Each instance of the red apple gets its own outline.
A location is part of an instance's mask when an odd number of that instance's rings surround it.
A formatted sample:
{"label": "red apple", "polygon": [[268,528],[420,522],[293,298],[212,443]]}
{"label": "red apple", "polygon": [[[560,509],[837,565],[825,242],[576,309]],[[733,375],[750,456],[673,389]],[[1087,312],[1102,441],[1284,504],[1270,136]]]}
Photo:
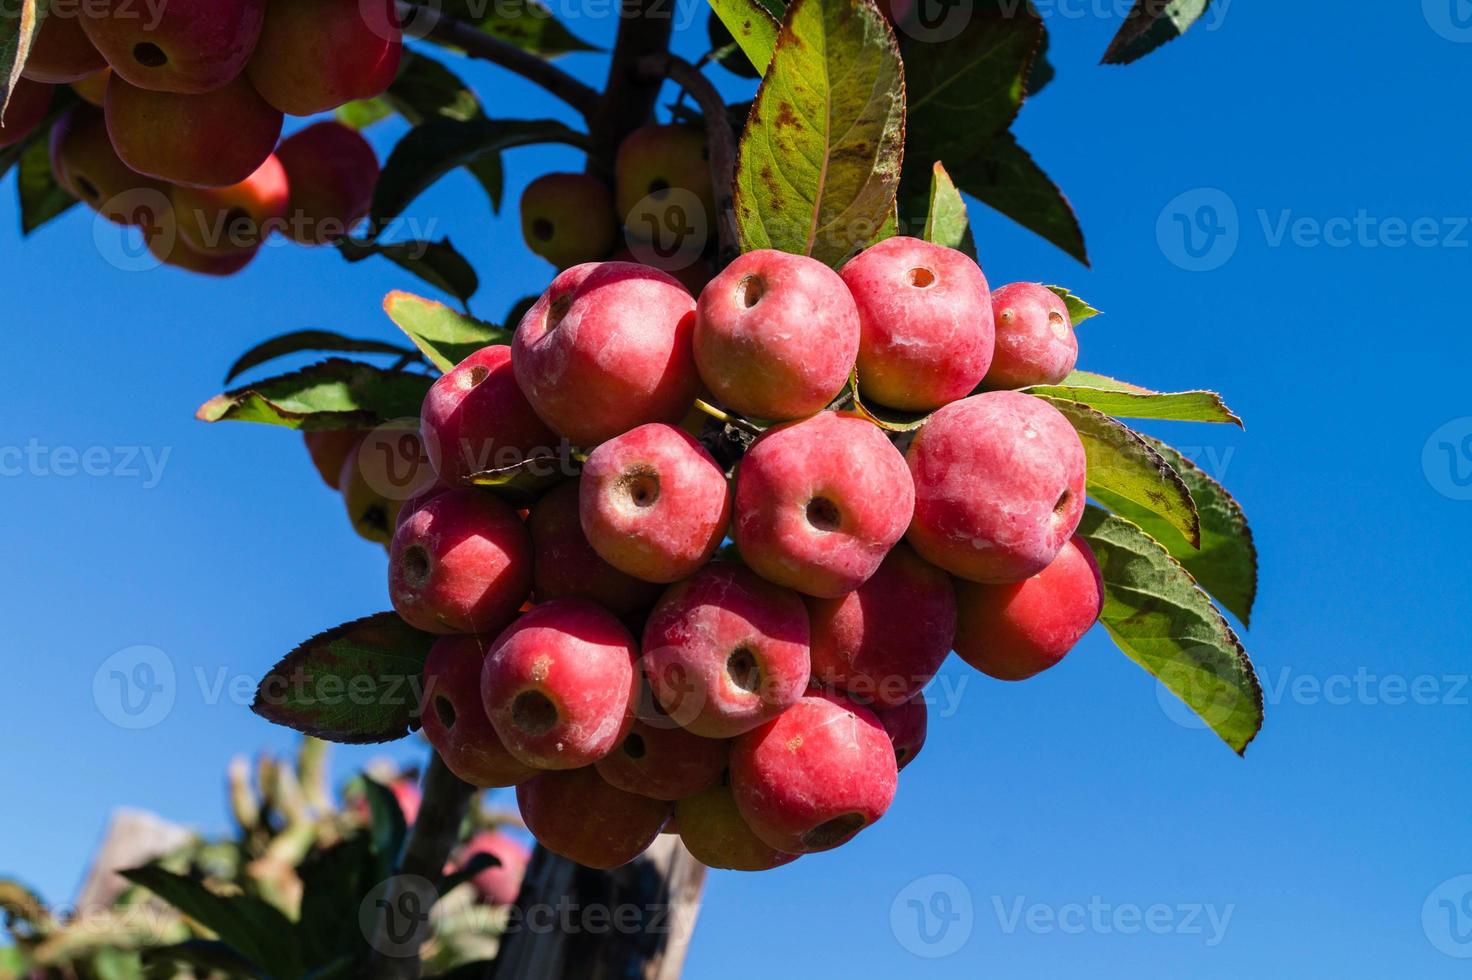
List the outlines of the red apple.
{"label": "red apple", "polygon": [[651,608],[662,592],[658,585],[637,579],[608,564],[593,548],[583,532],[579,514],[579,481],[568,481],[545,493],[532,508],[527,524],[532,537],[534,557],[533,574],[535,600],[540,603],[562,598],[579,598],[594,601],[620,618]]}
{"label": "red apple", "polygon": [[782,713],[800,698],[810,676],[808,614],[798,594],[765,581],[740,564],[716,562],[666,591],[647,622],[643,636],[644,670],[656,700],[669,717],[692,732],[710,738],[726,738],[747,732]]}
{"label": "red apple", "polygon": [[687,413],[695,397],[697,381],[690,346],[695,301],[675,279],[648,266],[609,262],[576,266],[561,273],[520,322],[513,344],[513,365],[517,380],[539,416],[556,432],[578,444],[591,447],[642,424],[657,421],[678,422]]}
{"label": "red apple", "polygon": [[22,73],[23,77],[35,81],[58,84],[76,82],[107,68],[107,62],[87,37],[81,21],[80,0],[51,0],[40,27],[33,38],[29,54]]}
{"label": "red apple", "polygon": [[481,678],[486,652],[485,642],[477,636],[446,636],[436,641],[427,657],[423,674],[423,699],[421,717],[424,734],[449,769],[468,784],[483,788],[512,786],[529,778],[536,773],[508,752],[487,717],[481,696]]}
{"label": "red apple", "polygon": [[888,552],[903,536],[914,508],[914,489],[902,456],[877,426],[855,415],[827,412],[766,431],[748,451],[737,474],[733,536],[744,561],[765,578],[815,597],[834,598],[857,589],[875,573]]}
{"label": "red apple", "polygon": [[990,389],[1017,389],[1034,385],[1059,383],[1074,369],[1078,354],[1078,345],[1066,304],[1060,297],[1042,284],[1023,282],[1003,286],[994,293],[996,348],[993,363],[983,382]]}
{"label": "red apple", "polygon": [[620,790],[605,782],[592,767],[543,773],[517,787],[516,795],[522,817],[527,827],[545,849],[591,869],[608,870],[627,864],[642,854],[657,837],[671,813],[671,804]]}
{"label": "red apple", "polygon": [[925,744],[928,724],[928,709],[923,692],[917,692],[911,699],[895,707],[876,709],[876,714],[889,737],[894,749],[897,766],[901,771],[915,759]]}
{"label": "red apple", "polygon": [[1084,508],[1086,459],[1082,443],[1069,421],[1045,401],[1025,394],[1005,391],[985,393],[953,403],[935,413],[912,441],[907,458],[917,498],[907,540],[925,559],[958,577],[979,582],[1016,582],[1038,573],[1052,561],[1079,524]]}
{"label": "red apple", "polygon": [[770,870],[796,860],[798,855],[781,851],[766,844],[755,835],[742,816],[727,782],[723,781],[699,794],[677,802],[674,821],[678,825],[682,842],[695,858],[708,867],[751,872]]}
{"label": "red apple", "polygon": [[734,741],[731,757],[731,784],[740,813],[757,836],[769,846],[788,853],[816,852],[839,847],[885,814],[892,800],[898,783],[894,746],[873,712],[841,696],[814,691],[782,715]]}
{"label": "red apple", "polygon": [[770,250],[748,251],[719,274],[701,292],[694,334],[694,352],[701,378],[722,404],[750,418],[788,420],[812,415],[832,403],[848,382],[858,353],[860,334],[859,316],[851,294],[838,274],[812,258]]}
{"label": "red apple", "polygon": [[588,766],[611,753],[627,736],[633,721],[633,707],[638,694],[637,649],[627,630],[607,611],[585,600],[563,599],[540,605],[523,615],[496,640],[482,672],[482,697],[491,722],[511,753],[526,764],[542,769],[571,769]]}
{"label": "red apple", "polygon": [[665,719],[659,724],[636,720],[631,730],[616,750],[596,763],[597,772],[610,784],[626,791],[660,800],[675,801],[694,795],[716,783],[727,766],[729,742],[699,737]]}
{"label": "red apple", "polygon": [[955,591],[949,576],[900,543],[889,553],[874,576],[857,590],[837,599],[807,599],[812,629],[812,663],[814,680],[883,708],[904,704],[931,680],[950,651],[956,628]]}
{"label": "red apple", "polygon": [[390,553],[389,590],[396,611],[409,625],[436,634],[473,633],[493,635],[512,621],[531,589],[531,541],[516,512],[492,494],[476,489],[456,489],[432,498],[402,523],[394,533]]}
{"label": "red apple", "polygon": [[957,654],[980,671],[1000,680],[1024,680],[1056,665],[1099,618],[1104,600],[1102,577],[1091,549],[1082,537],[1075,535],[1044,570],[1018,583],[988,585],[961,581],[957,583],[959,617],[955,646]]}
{"label": "red apple", "polygon": [[537,416],[517,385],[511,363],[511,347],[496,344],[476,351],[436,381],[425,398],[421,414],[421,432],[432,464],[443,483],[456,486],[477,472],[515,466],[540,453],[555,453],[557,438]]}
{"label": "red apple", "polygon": [[287,173],[290,190],[288,217],[282,229],[287,238],[301,245],[322,245],[341,239],[369,212],[380,169],[377,157],[371,145],[355,129],[328,120],[308,127],[282,141],[276,152]]}
{"label": "red apple", "polygon": [[669,424],[653,423],[640,426],[599,445],[587,459],[580,481],[580,516],[588,542],[611,565],[644,581],[670,584],[695,573],[711,559],[725,537],[730,520],[730,493],[723,470],[695,438]]}
{"label": "red apple", "polygon": [[334,429],[329,430],[303,431],[303,438],[311,460],[324,482],[333,489],[338,489],[345,465],[350,456],[354,455],[365,434],[361,429]]}
{"label": "red apple", "polygon": [[501,907],[513,905],[517,900],[531,856],[530,851],[517,839],[500,831],[481,831],[472,836],[462,848],[456,866],[462,866],[477,854],[487,854],[497,859],[499,864],[481,872],[472,879],[473,886],[483,901],[492,906]]}
{"label": "red apple", "polygon": [[372,98],[383,93],[396,78],[402,54],[402,35],[393,0],[270,0],[260,37],[246,70],[250,81],[266,100],[283,113],[305,117],[330,110],[354,100]]}
{"label": "red apple", "polygon": [[[144,4],[129,0],[88,0],[80,5],[84,32],[116,74],[133,86],[149,91],[194,94],[216,91],[236,80],[245,68],[260,37],[266,0],[170,0],[164,3]],[[233,120],[219,119],[217,125],[228,126]]]}

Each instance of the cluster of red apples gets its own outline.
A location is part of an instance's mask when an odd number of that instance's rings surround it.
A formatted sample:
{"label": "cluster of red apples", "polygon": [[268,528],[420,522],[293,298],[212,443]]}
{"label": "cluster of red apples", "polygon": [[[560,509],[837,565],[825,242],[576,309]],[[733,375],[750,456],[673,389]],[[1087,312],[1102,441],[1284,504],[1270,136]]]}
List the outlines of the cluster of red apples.
{"label": "cluster of red apples", "polygon": [[70,84],[80,99],[55,122],[50,133],[53,174],[62,188],[117,224],[138,226],[157,260],[200,273],[229,276],[245,266],[274,231],[302,244],[323,244],[341,237],[367,213],[380,168],[372,148],[353,129],[334,123],[318,123],[281,142],[285,115],[309,116],[382,93],[398,73],[402,43],[392,0],[182,0],[153,5],[122,0],[51,0],[0,128],[0,148],[26,139],[49,119],[59,85]]}
{"label": "cluster of red apples", "polygon": [[[887,812],[902,768],[920,752],[928,725],[922,691],[951,651],[992,677],[1020,681],[1057,663],[1097,619],[1103,599],[1099,572],[1087,544],[1075,534],[1085,502],[1085,454],[1078,435],[1056,408],[1016,388],[1063,379],[1078,353],[1065,302],[1044,286],[1022,282],[991,292],[978,265],[962,252],[903,236],[873,246],[836,272],[814,259],[769,250],[743,254],[694,297],[670,275],[635,262],[584,263],[560,273],[519,324],[511,345],[482,348],[436,381],[424,402],[420,433],[436,481],[392,516],[389,585],[394,608],[409,625],[440,636],[426,660],[422,729],[447,765],[477,787],[515,786],[524,822],[546,848],[593,868],[616,867],[637,857],[661,832],[677,832],[693,855],[712,867],[759,871],[844,844]],[[589,450],[580,473],[548,489],[523,512],[473,480],[552,444]],[[862,412],[840,410],[855,377],[866,403],[931,415],[915,434],[891,432]],[[749,434],[731,473],[718,460],[737,416]],[[342,449],[326,467],[351,481],[355,460]],[[691,412],[699,399],[729,421]],[[320,465],[329,441],[308,438]]]}

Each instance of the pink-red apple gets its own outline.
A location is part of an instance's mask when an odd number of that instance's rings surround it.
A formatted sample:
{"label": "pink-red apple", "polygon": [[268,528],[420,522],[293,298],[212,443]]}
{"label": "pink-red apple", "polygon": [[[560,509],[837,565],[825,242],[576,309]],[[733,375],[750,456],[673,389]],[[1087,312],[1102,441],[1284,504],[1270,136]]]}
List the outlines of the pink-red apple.
{"label": "pink-red apple", "polygon": [[423,675],[423,701],[420,711],[424,735],[448,768],[463,781],[482,788],[513,786],[536,774],[508,752],[487,717],[481,696],[481,679],[487,644],[483,639],[468,635],[442,637],[434,643],[426,660]]}
{"label": "pink-red apple", "polygon": [[533,575],[535,600],[540,603],[562,598],[579,598],[594,601],[620,618],[651,608],[663,591],[658,585],[637,579],[608,564],[592,547],[582,529],[579,511],[579,481],[567,481],[548,492],[532,507],[527,523],[532,538],[534,555]]}
{"label": "pink-red apple", "polygon": [[978,582],[1017,582],[1039,572],[1051,562],[1079,524],[1085,504],[1086,453],[1074,428],[1063,415],[1043,400],[1015,391],[988,392],[952,403],[934,414],[911,443],[907,457],[915,488],[915,510],[907,540],[925,559],[958,577]]}
{"label": "pink-red apple", "polygon": [[556,453],[556,435],[539,419],[517,384],[511,364],[511,347],[494,344],[472,354],[436,381],[426,396],[421,413],[421,432],[432,464],[442,483],[458,485],[477,472],[515,466],[541,453]]}
{"label": "pink-red apple", "polygon": [[1002,286],[993,295],[996,343],[993,362],[983,384],[990,389],[1016,389],[1034,385],[1059,383],[1074,369],[1078,354],[1078,345],[1066,303],[1050,289],[1038,283],[1021,282]]}
{"label": "pink-red apple", "polygon": [[22,74],[26,79],[54,84],[73,83],[107,68],[107,62],[87,37],[80,18],[80,0],[51,0],[40,27],[34,36]]}
{"label": "pink-red apple", "polygon": [[559,274],[522,320],[513,343],[513,364],[517,380],[539,416],[560,435],[589,448],[649,421],[679,422],[695,400],[697,380],[690,344],[695,316],[693,299],[675,279],[647,266],[610,262],[575,266]]}
{"label": "pink-red apple", "polygon": [[660,833],[672,810],[672,804],[617,789],[604,781],[591,766],[579,769],[546,772],[518,786],[516,794],[523,822],[544,848],[586,867],[605,871],[627,864],[644,852]]}
{"label": "pink-red apple", "polygon": [[512,621],[531,589],[531,542],[517,513],[494,495],[477,489],[456,489],[432,498],[402,523],[394,534],[390,554],[389,592],[397,613],[409,624],[427,632],[441,634],[470,633],[493,635]]}
{"label": "pink-red apple", "polygon": [[788,420],[809,416],[828,406],[848,383],[859,348],[860,333],[859,316],[850,292],[836,272],[812,258],[765,249],[744,254],[711,281],[700,295],[694,338],[695,357],[701,378],[722,404],[750,418]]}
{"label": "pink-red apple", "polygon": [[282,232],[294,242],[304,245],[327,244],[344,236],[368,214],[380,172],[378,159],[371,145],[355,130],[336,122],[326,121],[309,126],[282,141],[276,152],[287,173],[290,190],[288,217]]}
{"label": "pink-red apple", "polygon": [[656,700],[670,718],[690,731],[709,738],[727,738],[746,732],[782,713],[800,698],[810,677],[808,614],[798,594],[766,581],[741,565],[717,561],[667,590],[649,618],[643,635],[644,671]]}
{"label": "pink-red apple", "polygon": [[788,853],[810,853],[839,847],[885,814],[898,785],[894,746],[874,713],[842,696],[814,691],[782,715],[734,741],[731,752],[731,785],[740,813],[755,834],[769,846]]}
{"label": "pink-red apple", "polygon": [[669,424],[652,423],[640,426],[601,444],[589,457],[581,474],[580,509],[582,526],[588,541],[601,557],[615,567],[646,582],[671,583],[694,574],[711,559],[726,534],[730,519],[730,493],[723,470],[693,437]]}
{"label": "pink-red apple", "polygon": [[70,193],[115,223],[144,227],[150,235],[162,232],[172,222],[166,184],[132,170],[117,155],[110,139],[103,112],[87,105],[75,105],[61,116],[53,127],[50,136],[51,167],[58,183]]}
{"label": "pink-red apple", "polygon": [[950,651],[956,628],[956,600],[951,578],[901,543],[890,552],[874,575],[855,591],[836,599],[807,599],[812,629],[812,667],[814,680],[882,708],[902,705],[931,680]]}
{"label": "pink-red apple", "polygon": [[871,247],[842,267],[841,276],[853,295],[859,314],[861,337],[857,361],[860,389],[864,396],[880,404],[908,411],[927,412],[972,393],[987,372],[993,356],[994,330],[989,286],[977,263],[959,251],[909,237],[892,237]]}
{"label": "pink-red apple", "polygon": [[396,78],[402,54],[402,35],[393,0],[270,0],[258,42],[246,70],[250,80],[266,101],[285,114],[307,116],[330,110],[354,100],[372,98],[383,93]]}
{"label": "pink-red apple", "polygon": [[894,707],[876,709],[876,714],[889,737],[893,746],[898,769],[902,770],[914,760],[925,744],[928,724],[928,709],[923,692],[918,692],[905,703]]}
{"label": "pink-red apple", "polygon": [[834,598],[857,589],[874,574],[890,549],[903,537],[914,507],[915,492],[903,457],[877,426],[853,414],[826,412],[766,431],[745,455],[737,475],[733,535],[743,560],[763,577],[815,597]]}
{"label": "pink-red apple", "polygon": [[287,212],[288,188],[284,169],[274,153],[246,180],[236,185],[220,188],[174,187],[170,194],[178,234],[186,246],[201,255],[216,257],[235,256],[255,251]]}
{"label": "pink-red apple", "polygon": [[482,696],[488,716],[507,748],[522,762],[540,769],[572,769],[590,765],[614,751],[627,735],[633,723],[633,708],[638,695],[637,650],[629,632],[607,611],[584,599],[562,599],[540,605],[525,613],[496,640],[482,672]]}
{"label": "pink-red apple", "polygon": [[[236,80],[245,68],[261,34],[266,0],[176,0],[148,5],[129,0],[88,0],[80,5],[85,34],[118,75],[132,85],[151,91],[196,94],[215,91]],[[231,120],[222,118],[215,125],[228,126]]]}
{"label": "pink-red apple", "polygon": [[522,842],[501,831],[479,831],[473,835],[460,851],[456,866],[462,866],[477,854],[485,854],[497,859],[500,864],[480,872],[471,880],[482,901],[492,906],[501,907],[513,905],[518,897],[527,867],[531,859],[531,853]]}
{"label": "pink-red apple", "polygon": [[680,800],[700,792],[716,783],[727,767],[729,742],[700,737],[666,720],[659,724],[636,720],[630,732],[613,752],[596,763],[597,772],[610,784],[624,790],[657,799],[671,801]]}
{"label": "pink-red apple", "polygon": [[1020,582],[990,585],[962,581],[957,583],[959,616],[955,650],[967,663],[994,678],[1014,681],[1029,678],[1058,664],[1097,620],[1103,608],[1103,583],[1095,557],[1084,538],[1075,535],[1045,569]]}

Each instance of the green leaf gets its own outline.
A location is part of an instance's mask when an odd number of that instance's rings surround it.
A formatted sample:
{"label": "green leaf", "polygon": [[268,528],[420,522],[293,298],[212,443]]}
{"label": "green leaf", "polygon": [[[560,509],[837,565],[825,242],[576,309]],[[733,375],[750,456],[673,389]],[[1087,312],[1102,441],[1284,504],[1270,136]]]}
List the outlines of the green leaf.
{"label": "green leaf", "polygon": [[1257,554],[1251,530],[1242,508],[1228,491],[1175,449],[1162,442],[1147,437],[1147,441],[1179,474],[1190,490],[1200,516],[1201,526],[1200,549],[1196,548],[1171,524],[1145,508],[1118,495],[1095,489],[1094,496],[1111,510],[1136,524],[1153,537],[1196,578],[1200,585],[1243,623],[1249,625],[1257,590]]}
{"label": "green leaf", "polygon": [[483,0],[448,0],[443,5],[443,12],[447,15],[473,25],[485,33],[529,52],[548,58],[567,53],[598,51],[602,49],[588,43],[575,36],[555,17],[548,7],[534,0],[501,0],[489,5]]}
{"label": "green leaf", "polygon": [[384,95],[371,98],[352,101],[338,107],[334,114],[337,122],[354,129],[363,130],[392,115],[395,110]]}
{"label": "green leaf", "polygon": [[762,77],[771,63],[781,28],[781,21],[784,11],[780,0],[709,0],[713,15],[708,29],[713,49],[723,47],[726,41],[717,30],[717,26],[723,28],[726,37],[734,41],[745,55],[753,73],[738,70],[733,66],[735,59],[726,59],[721,62],[733,71],[746,77]]}
{"label": "green leaf", "polygon": [[1030,98],[1041,93],[1055,77],[1056,72],[1048,57],[1050,45],[1050,36],[1045,27],[1042,35],[1030,69],[1027,83],[1026,96]]}
{"label": "green leaf", "polygon": [[251,710],[269,721],[327,741],[352,744],[381,743],[401,738],[418,728],[418,707],[424,661],[436,637],[409,627],[395,613],[381,613],[331,629],[305,642],[286,656],[261,681]]}
{"label": "green leaf", "polygon": [[441,371],[447,372],[467,357],[486,346],[511,343],[512,332],[458,312],[442,304],[400,291],[393,291],[386,296],[383,304],[386,314],[410,339],[421,352]]}
{"label": "green leaf", "polygon": [[345,239],[337,243],[340,252],[351,264],[376,255],[385,258],[429,284],[466,303],[479,289],[479,280],[475,271],[447,238],[437,241],[411,241],[388,243]]}
{"label": "green leaf", "polygon": [[1120,65],[1134,62],[1179,36],[1197,22],[1210,6],[1212,0],[1136,0],[1136,4],[1103,56],[1103,63]]}
{"label": "green leaf", "polygon": [[1159,543],[1133,523],[1092,506],[1087,508],[1079,529],[1094,551],[1105,583],[1105,599],[1101,622],[1120,648],[1196,712],[1230,747],[1241,755],[1260,729],[1263,721],[1263,691],[1250,661],[1236,634],[1190,575]]}
{"label": "green leaf", "polygon": [[393,83],[382,97],[389,106],[413,126],[417,126],[431,119],[444,118],[462,121],[483,117],[483,109],[475,92],[444,64],[424,54],[406,52],[406,59]]}
{"label": "green leaf", "polygon": [[376,188],[371,213],[372,227],[379,228],[402,213],[417,197],[449,172],[512,148],[545,143],[560,143],[586,149],[589,144],[585,136],[554,120],[507,120],[434,118],[411,130],[396,146],[386,162]]}
{"label": "green leaf", "polygon": [[754,105],[739,149],[734,203],[743,251],[768,248],[812,256],[835,268],[868,244],[890,215],[900,174],[904,137],[904,79],[895,38],[872,0],[796,0],[788,10],[773,58]]}
{"label": "green leaf", "polygon": [[[1008,129],[1022,105],[1030,66],[1043,34],[1042,22],[1029,4],[1001,4],[994,8],[970,10],[967,6],[948,7],[948,14],[957,15],[968,9],[966,22],[959,35],[942,43],[928,43],[926,26],[905,22],[908,107],[907,132],[911,173],[907,175],[915,198],[921,198],[930,179],[929,168],[937,160],[952,162],[972,159],[988,150],[996,138]],[[908,16],[920,18],[924,4],[916,3]]]}
{"label": "green leaf", "polygon": [[79,203],[74,197],[63,189],[55,179],[50,163],[49,149],[46,140],[36,140],[29,143],[20,159],[18,186],[23,235],[28,235]]}
{"label": "green leaf", "polygon": [[937,161],[933,166],[929,205],[923,237],[926,241],[963,251],[974,258],[976,253],[965,202],[941,162]]}
{"label": "green leaf", "polygon": [[1243,426],[1242,420],[1229,409],[1219,394],[1210,391],[1156,392],[1100,375],[1075,370],[1059,384],[1038,386],[1028,389],[1031,394],[1083,403],[1101,412],[1114,417],[1233,424]]}
{"label": "green leaf", "polygon": [[11,0],[4,7],[5,13],[0,19],[0,71],[0,119],[3,119],[12,91],[19,81],[26,62],[35,36],[49,7],[49,0]]}
{"label": "green leaf", "polygon": [[250,349],[237,360],[225,378],[226,385],[245,372],[277,358],[306,351],[393,354],[414,357],[414,351],[401,346],[378,341],[349,338],[335,332],[315,330],[304,330],[285,334],[266,341]]}
{"label": "green leaf", "polygon": [[407,836],[407,822],[406,817],[396,797],[390,788],[365,775],[361,781],[361,788],[369,809],[370,817],[369,828],[371,853],[375,856],[380,877],[386,877],[393,873]]}
{"label": "green leaf", "polygon": [[1049,241],[1086,265],[1089,261],[1081,227],[1071,205],[1054,183],[1010,133],[1002,133],[984,153],[950,168],[959,188]]}
{"label": "green leaf", "polygon": [[1061,412],[1077,430],[1087,455],[1087,480],[1089,492],[1106,491],[1134,502],[1161,516],[1184,535],[1194,546],[1200,543],[1200,519],[1187,485],[1169,464],[1137,433],[1115,420],[1081,403],[1041,396]]}
{"label": "green leaf", "polygon": [[1048,285],[1047,288],[1064,300],[1072,324],[1075,328],[1083,322],[1093,317],[1101,314],[1101,312],[1063,286],[1053,285]]}
{"label": "green leaf", "polygon": [[371,888],[379,882],[377,861],[372,853],[369,834],[360,832],[336,845],[311,853],[297,870],[303,885],[299,919],[295,928],[296,941],[302,947],[304,960],[314,967],[330,963],[341,957],[357,955],[366,949],[366,940],[356,914],[344,914],[344,910],[356,910]]}
{"label": "green leaf", "polygon": [[263,900],[246,895],[220,896],[211,891],[201,882],[150,865],[120,872],[125,878],[147,889],[217,935],[221,942],[269,975],[282,978],[300,976],[303,970],[297,947],[281,940],[292,932],[292,924],[283,913]]}
{"label": "green leaf", "polygon": [[195,415],[203,422],[249,421],[301,429],[371,428],[386,421],[416,417],[433,379],[423,374],[387,370],[363,363],[334,358],[286,375],[271,378],[219,395],[204,404]]}
{"label": "green leaf", "polygon": [[919,413],[904,411],[864,402],[859,384],[856,368],[844,393],[840,396],[841,402],[851,401],[853,410],[885,431],[893,433],[907,433],[917,431],[921,428],[933,413],[929,412]]}

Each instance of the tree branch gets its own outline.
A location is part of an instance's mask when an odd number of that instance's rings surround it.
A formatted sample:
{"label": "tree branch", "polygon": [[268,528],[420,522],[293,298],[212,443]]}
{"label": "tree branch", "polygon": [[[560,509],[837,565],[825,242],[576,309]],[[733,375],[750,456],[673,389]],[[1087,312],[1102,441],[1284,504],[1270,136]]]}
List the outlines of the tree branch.
{"label": "tree branch", "polygon": [[590,168],[607,179],[612,177],[618,146],[629,133],[648,122],[663,82],[663,77],[650,77],[637,70],[641,59],[667,53],[673,31],[673,14],[677,6],[664,0],[621,0],[619,29],[612,54],[607,83],[596,112],[588,120],[593,141]]}
{"label": "tree branch", "polygon": [[434,38],[463,49],[470,57],[494,63],[526,78],[567,103],[590,120],[599,106],[599,93],[541,57],[492,36],[472,25],[443,14],[437,8],[396,0],[395,6],[398,18],[409,36]]}
{"label": "tree branch", "polygon": [[[461,825],[476,789],[458,778],[446,767],[437,753],[433,753],[422,783],[422,803],[395,874],[396,879],[414,877],[435,883],[441,879],[446,862],[458,840]],[[371,980],[414,980],[420,976],[421,963],[418,956],[394,957],[375,952],[367,972]],[[390,893],[384,897],[391,907],[397,898]],[[392,948],[383,943],[374,943],[375,949]]]}
{"label": "tree branch", "polygon": [[681,86],[699,106],[705,119],[711,173],[717,212],[715,220],[718,235],[719,265],[723,268],[739,255],[739,242],[733,199],[737,145],[724,100],[710,80],[692,64],[671,53],[645,57],[638,65],[640,73],[652,78],[669,78]]}

